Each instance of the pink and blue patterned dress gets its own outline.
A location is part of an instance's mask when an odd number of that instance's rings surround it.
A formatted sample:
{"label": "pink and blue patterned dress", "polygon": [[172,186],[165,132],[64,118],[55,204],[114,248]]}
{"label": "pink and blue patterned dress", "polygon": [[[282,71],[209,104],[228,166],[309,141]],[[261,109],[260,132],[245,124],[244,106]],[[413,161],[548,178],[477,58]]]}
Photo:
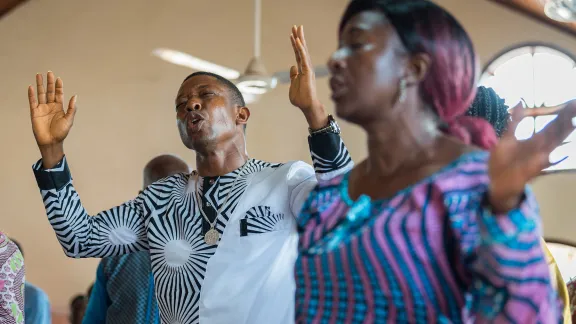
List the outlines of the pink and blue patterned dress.
{"label": "pink and blue patterned dress", "polygon": [[353,202],[348,195],[348,174],[319,184],[310,195],[299,218],[299,255],[296,265],[296,323],[558,323],[561,319],[561,302],[557,299],[546,258],[540,243],[541,232],[537,204],[528,190],[519,208],[504,215],[494,215],[486,203],[488,184],[487,164],[489,153],[478,151],[465,154],[435,174],[399,192],[389,199],[372,200],[365,195]]}

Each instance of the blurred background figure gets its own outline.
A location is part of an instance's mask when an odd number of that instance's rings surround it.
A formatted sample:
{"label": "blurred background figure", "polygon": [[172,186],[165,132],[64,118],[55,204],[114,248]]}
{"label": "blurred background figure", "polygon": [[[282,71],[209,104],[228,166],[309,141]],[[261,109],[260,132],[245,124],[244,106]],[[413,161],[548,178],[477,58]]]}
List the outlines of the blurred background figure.
{"label": "blurred background figure", "polygon": [[83,320],[86,309],[87,303],[87,296],[79,294],[73,297],[70,302],[70,315],[69,319],[71,324],[82,324],[82,320]]}
{"label": "blurred background figure", "polygon": [[24,324],[24,297],[21,293],[24,291],[25,273],[24,262],[23,257],[16,244],[8,239],[1,231],[0,234],[0,323],[5,324]]}
{"label": "blurred background figure", "polygon": [[[24,311],[25,315],[25,324],[51,324],[51,307],[49,299],[46,293],[40,288],[27,281],[25,283],[25,307]],[[24,257],[24,251],[20,243],[16,239],[11,239],[19,248]]]}

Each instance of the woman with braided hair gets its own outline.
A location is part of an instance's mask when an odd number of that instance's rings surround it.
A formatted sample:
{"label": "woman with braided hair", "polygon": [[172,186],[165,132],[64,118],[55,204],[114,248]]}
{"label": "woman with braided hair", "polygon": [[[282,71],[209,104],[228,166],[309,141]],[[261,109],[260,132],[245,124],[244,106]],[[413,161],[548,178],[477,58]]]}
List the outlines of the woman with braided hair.
{"label": "woman with braided hair", "polygon": [[[576,103],[571,103],[543,130],[528,140],[520,141],[508,130],[499,141],[491,125],[483,119],[464,115],[475,97],[477,80],[477,58],[469,36],[453,16],[433,2],[425,0],[352,0],[342,18],[338,32],[338,46],[328,63],[331,74],[330,86],[337,116],[361,127],[367,134],[368,157],[344,175],[319,183],[309,196],[298,218],[299,254],[296,266],[296,323],[559,323],[562,318],[561,303],[555,292],[541,242],[541,230],[537,204],[526,184],[550,164],[549,155],[575,128],[571,118],[576,117]],[[523,118],[526,109],[514,109],[510,130]]]}

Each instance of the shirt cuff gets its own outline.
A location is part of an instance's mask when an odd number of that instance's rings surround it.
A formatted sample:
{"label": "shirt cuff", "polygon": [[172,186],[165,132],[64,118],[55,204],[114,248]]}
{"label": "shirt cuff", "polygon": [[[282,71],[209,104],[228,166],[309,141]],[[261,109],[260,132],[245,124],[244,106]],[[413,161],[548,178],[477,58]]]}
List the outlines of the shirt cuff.
{"label": "shirt cuff", "polygon": [[527,191],[523,196],[518,207],[506,213],[500,214],[495,214],[492,210],[488,202],[487,196],[485,196],[483,206],[480,215],[480,223],[482,243],[487,244],[500,244],[504,245],[517,244],[519,235],[533,233],[539,230],[538,208],[534,196]]}
{"label": "shirt cuff", "polygon": [[330,179],[347,171],[352,168],[353,164],[351,157],[339,134],[327,132],[313,135],[308,137],[309,146],[311,153],[314,168],[316,173],[320,179]]}
{"label": "shirt cuff", "polygon": [[36,179],[38,186],[42,190],[51,190],[55,189],[58,191],[65,187],[72,179],[72,177],[65,156],[63,159],[51,169],[44,169],[43,164],[41,159],[33,165],[33,169]]}

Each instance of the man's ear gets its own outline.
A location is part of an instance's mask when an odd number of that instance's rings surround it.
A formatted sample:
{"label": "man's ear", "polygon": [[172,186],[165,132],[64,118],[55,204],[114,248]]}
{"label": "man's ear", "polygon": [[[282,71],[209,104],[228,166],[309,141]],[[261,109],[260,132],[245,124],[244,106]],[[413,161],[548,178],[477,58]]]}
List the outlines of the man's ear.
{"label": "man's ear", "polygon": [[246,107],[239,107],[237,111],[236,122],[239,125],[246,125],[250,116],[250,110]]}

